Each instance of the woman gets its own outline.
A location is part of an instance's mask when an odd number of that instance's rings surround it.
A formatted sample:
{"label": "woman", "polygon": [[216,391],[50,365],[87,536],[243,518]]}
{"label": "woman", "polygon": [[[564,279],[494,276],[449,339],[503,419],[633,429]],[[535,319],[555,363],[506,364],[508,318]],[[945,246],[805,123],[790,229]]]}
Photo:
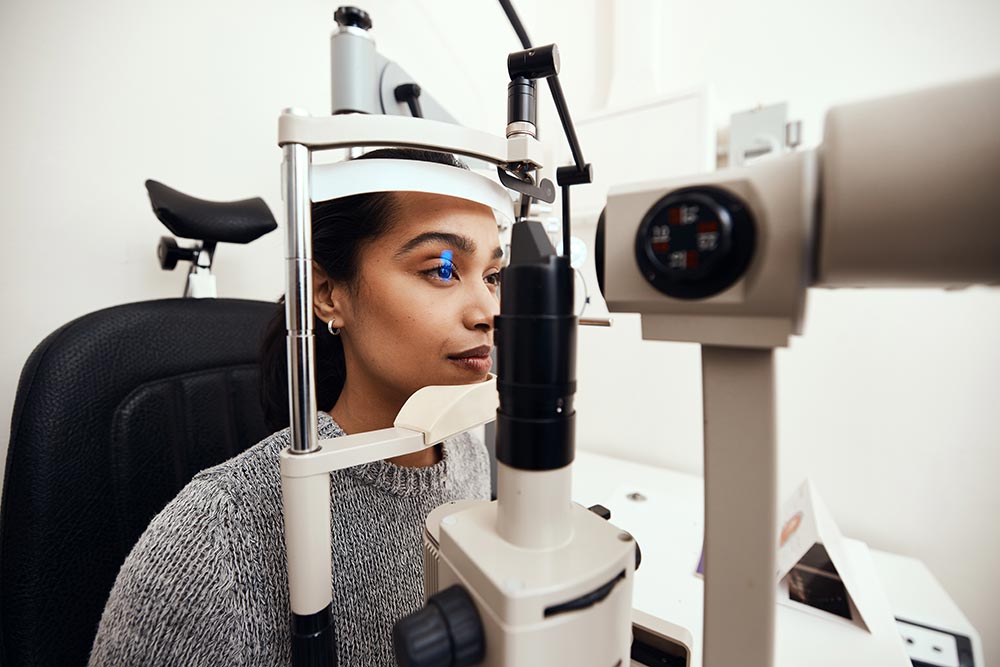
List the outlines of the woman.
{"label": "woman", "polygon": [[[484,205],[440,195],[397,192],[360,195],[313,204],[314,310],[316,318],[318,427],[320,439],[390,427],[406,399],[422,386],[479,382],[487,377],[502,256],[494,213]],[[278,456],[289,440],[287,427],[223,464],[199,473],[149,526],[121,568],[105,609],[90,657],[90,665],[266,665],[290,663],[289,609]],[[423,604],[421,530],[427,514],[442,503],[465,498],[489,498],[489,462],[484,446],[463,434],[431,449],[332,473],[331,482],[333,553],[332,587],[338,659],[342,665],[392,665],[391,624]],[[288,424],[284,310],[282,306],[265,337],[262,360],[262,396],[267,417],[277,429]],[[364,155],[429,161],[465,168],[450,155],[388,148]]]}

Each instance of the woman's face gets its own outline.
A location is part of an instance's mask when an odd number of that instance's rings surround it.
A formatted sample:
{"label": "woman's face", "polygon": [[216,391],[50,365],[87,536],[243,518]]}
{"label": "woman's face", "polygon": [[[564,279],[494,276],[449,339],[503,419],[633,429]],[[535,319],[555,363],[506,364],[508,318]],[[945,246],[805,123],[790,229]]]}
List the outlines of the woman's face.
{"label": "woman's face", "polygon": [[354,292],[334,289],[342,304],[337,320],[342,326],[348,382],[404,401],[415,391],[427,385],[459,384],[483,381],[488,375],[493,337],[493,319],[499,312],[499,273],[503,262],[496,221],[491,208],[457,198],[419,193],[398,193],[399,209],[390,230],[360,251],[359,277]]}

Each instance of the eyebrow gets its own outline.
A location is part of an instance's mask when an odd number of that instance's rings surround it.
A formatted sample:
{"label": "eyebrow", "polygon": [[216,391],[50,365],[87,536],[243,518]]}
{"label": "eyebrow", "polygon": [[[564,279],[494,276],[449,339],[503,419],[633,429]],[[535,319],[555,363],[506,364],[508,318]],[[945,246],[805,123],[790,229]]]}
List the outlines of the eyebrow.
{"label": "eyebrow", "polygon": [[[461,235],[445,232],[425,232],[408,241],[395,253],[395,257],[399,258],[426,244],[433,243],[443,243],[452,247],[464,254],[470,255],[475,254],[477,246],[473,240]],[[504,251],[498,246],[493,251],[491,259],[501,259]]]}

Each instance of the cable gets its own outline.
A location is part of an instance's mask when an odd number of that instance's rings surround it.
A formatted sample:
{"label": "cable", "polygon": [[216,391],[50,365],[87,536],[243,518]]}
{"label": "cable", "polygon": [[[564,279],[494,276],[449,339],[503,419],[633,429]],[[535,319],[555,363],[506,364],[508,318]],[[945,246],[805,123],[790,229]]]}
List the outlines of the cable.
{"label": "cable", "polygon": [[532,47],[530,39],[514,8],[509,0],[499,0],[500,4],[508,18],[524,49],[529,49]]}

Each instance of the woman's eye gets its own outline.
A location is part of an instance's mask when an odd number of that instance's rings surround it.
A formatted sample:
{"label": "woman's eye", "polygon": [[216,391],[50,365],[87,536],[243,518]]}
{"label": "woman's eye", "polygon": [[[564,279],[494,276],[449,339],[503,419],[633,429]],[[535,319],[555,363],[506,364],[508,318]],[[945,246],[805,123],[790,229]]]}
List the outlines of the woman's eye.
{"label": "woman's eye", "polygon": [[449,262],[442,262],[441,264],[425,271],[422,272],[436,280],[444,282],[450,282],[455,276],[455,268],[453,264]]}
{"label": "woman's eye", "polygon": [[488,275],[483,279],[490,285],[494,287],[499,287],[501,283],[501,274],[499,272]]}

